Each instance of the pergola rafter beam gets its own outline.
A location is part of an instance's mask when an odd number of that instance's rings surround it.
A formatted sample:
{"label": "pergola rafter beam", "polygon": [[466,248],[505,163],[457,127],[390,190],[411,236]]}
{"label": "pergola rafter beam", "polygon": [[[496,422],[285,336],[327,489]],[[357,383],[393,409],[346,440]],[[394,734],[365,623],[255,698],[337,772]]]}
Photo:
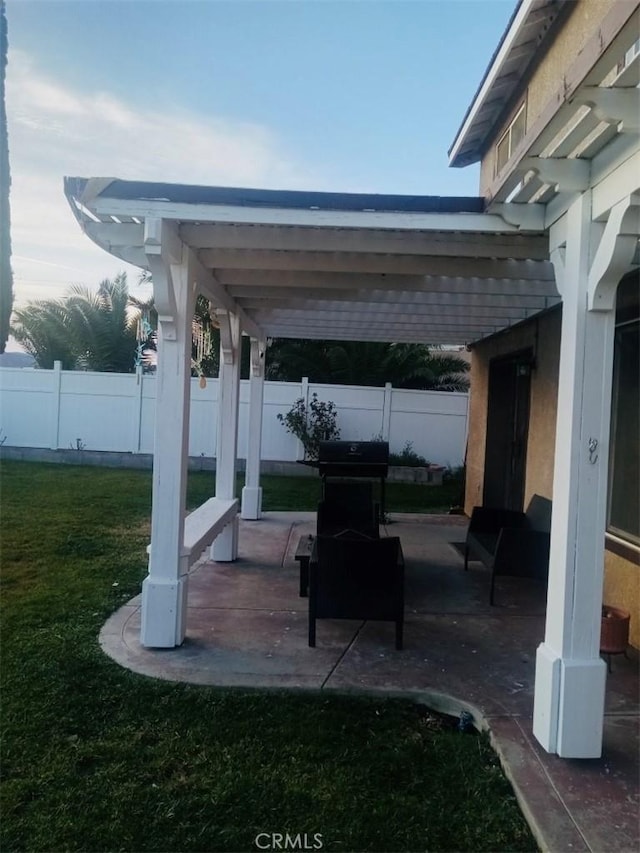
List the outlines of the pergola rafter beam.
{"label": "pergola rafter beam", "polygon": [[[345,312],[341,314],[318,314],[316,325],[327,325],[335,329],[343,327],[348,328],[375,329],[387,326],[407,328],[414,326],[422,328],[434,328],[433,319],[429,315],[419,316],[408,314],[395,316],[387,323],[374,322],[370,319],[365,318],[357,312]],[[468,319],[460,315],[445,315],[437,317],[437,321],[441,328],[449,330],[458,329],[462,327],[467,330],[490,328],[495,330],[500,324],[493,318],[486,318],[478,317],[471,324]],[[295,325],[300,327],[302,318],[294,313],[287,312],[281,314],[266,316],[258,314],[258,318],[279,325]]]}
{"label": "pergola rafter beam", "polygon": [[[466,278],[459,275],[451,276],[405,275],[378,273],[343,273],[327,274],[315,271],[282,271],[234,270],[216,271],[216,279],[226,287],[241,286],[256,286],[266,288],[313,288],[333,290],[356,289],[367,291],[374,290],[435,290],[455,292],[481,292],[493,289],[515,292],[534,289],[538,292],[550,295],[556,292],[552,266],[549,265],[548,275],[546,268],[544,277],[536,276],[532,269],[529,276],[523,274],[529,271],[521,267],[514,279],[503,276],[493,276],[479,277],[472,274]],[[482,282],[488,282],[486,289]]]}
{"label": "pergola rafter beam", "polygon": [[455,299],[465,294],[473,298],[473,304],[483,304],[485,299],[509,297],[515,299],[521,298],[552,299],[557,298],[558,294],[555,283],[484,279],[476,281],[462,279],[450,282],[425,278],[408,279],[385,289],[375,286],[370,288],[342,289],[328,282],[325,287],[290,287],[229,286],[228,290],[238,302],[244,299],[279,300],[289,302],[298,299],[324,302],[329,301],[361,301],[369,303],[421,302],[428,301],[432,304],[446,304],[450,298]]}
{"label": "pergola rafter beam", "polygon": [[263,341],[266,337],[264,332],[246,313],[220,282],[216,278],[212,271],[207,269],[202,265],[194,251],[190,248],[189,253],[191,268],[195,277],[194,282],[201,293],[212,302],[216,307],[239,316],[241,328],[247,335]]}
{"label": "pergola rafter beam", "polygon": [[[295,251],[319,252],[382,253],[417,255],[454,255],[460,257],[486,257],[543,260],[549,258],[545,236],[514,233],[466,233],[447,231],[366,230],[353,228],[323,228],[267,225],[261,226],[235,224],[205,223],[180,225],[180,233],[183,240],[195,249]],[[126,229],[121,235],[126,238]]]}
{"label": "pergola rafter beam", "polygon": [[554,278],[552,268],[548,261],[497,259],[482,257],[451,257],[378,254],[267,251],[203,250],[199,253],[202,263],[207,267],[215,269],[222,280],[234,283],[230,277],[233,271],[258,271],[262,274],[273,272],[281,273],[318,271],[335,273],[401,275],[443,275],[448,277],[469,276],[480,278],[516,278],[541,280]]}
{"label": "pergola rafter beam", "polygon": [[[527,313],[543,310],[546,306],[544,300],[523,300],[517,303],[509,301],[499,302],[493,305],[478,302],[475,306],[472,302],[426,303],[388,303],[385,307],[386,316],[394,320],[406,316],[415,317],[418,322],[425,317],[445,318],[452,315],[462,318],[466,317],[471,310],[476,317],[487,317],[493,319],[508,319],[520,317]],[[242,307],[255,318],[273,318],[286,315],[305,314],[312,310],[319,318],[325,315],[336,314],[361,316],[375,316],[379,315],[378,306],[365,303],[337,303],[333,302],[321,303],[317,302],[311,303],[298,302],[290,304],[265,302],[257,302],[243,303]]]}
{"label": "pergola rafter beam", "polygon": [[[460,329],[447,329],[443,330],[438,327],[408,330],[402,339],[404,343],[419,343],[433,345],[443,344],[448,345],[463,345],[478,340],[500,330],[495,328],[485,334],[475,333],[471,336]],[[363,341],[363,332],[359,329],[346,328],[342,329],[318,327],[314,327],[305,334],[305,339],[314,340],[338,340]],[[298,330],[285,326],[273,326],[270,337],[294,339],[300,338]],[[396,343],[398,339],[393,329],[381,327],[376,330],[375,341],[382,342]]]}

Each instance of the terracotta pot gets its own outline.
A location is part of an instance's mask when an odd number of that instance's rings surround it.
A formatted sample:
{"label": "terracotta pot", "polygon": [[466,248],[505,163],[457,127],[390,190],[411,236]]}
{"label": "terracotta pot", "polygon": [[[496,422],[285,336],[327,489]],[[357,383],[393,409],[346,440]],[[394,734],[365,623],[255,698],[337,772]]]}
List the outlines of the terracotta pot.
{"label": "terracotta pot", "polygon": [[624,653],[628,645],[630,613],[620,608],[604,605],[602,609],[600,651],[609,654]]}

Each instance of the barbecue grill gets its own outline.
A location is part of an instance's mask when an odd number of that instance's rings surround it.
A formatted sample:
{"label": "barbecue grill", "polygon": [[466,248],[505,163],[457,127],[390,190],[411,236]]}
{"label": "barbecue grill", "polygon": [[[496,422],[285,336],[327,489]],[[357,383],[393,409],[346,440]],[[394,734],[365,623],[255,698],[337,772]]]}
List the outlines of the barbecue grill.
{"label": "barbecue grill", "polygon": [[318,469],[323,485],[323,497],[326,493],[326,483],[328,478],[350,479],[354,478],[380,481],[380,515],[384,519],[385,509],[385,483],[388,472],[389,456],[389,443],[382,441],[355,442],[345,441],[320,441],[319,447],[318,461],[313,463]]}
{"label": "barbecue grill", "polygon": [[389,443],[382,441],[354,442],[344,441],[320,441],[319,446],[318,467],[320,475],[324,477],[363,477],[380,479],[384,480],[388,475],[389,452]]}

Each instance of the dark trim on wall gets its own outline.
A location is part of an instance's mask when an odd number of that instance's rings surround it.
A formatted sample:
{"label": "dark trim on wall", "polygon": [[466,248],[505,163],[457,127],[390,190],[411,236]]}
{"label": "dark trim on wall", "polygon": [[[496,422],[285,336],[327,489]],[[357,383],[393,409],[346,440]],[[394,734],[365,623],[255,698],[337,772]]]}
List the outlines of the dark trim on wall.
{"label": "dark trim on wall", "polygon": [[637,548],[619,539],[606,534],[605,537],[605,550],[615,554],[627,560],[635,565],[640,566],[640,552]]}
{"label": "dark trim on wall", "polygon": [[541,310],[537,313],[499,331],[480,339],[467,344],[466,349],[471,351],[482,345],[500,338],[528,325],[532,325],[539,322],[539,320],[546,316],[562,310],[562,302]]}

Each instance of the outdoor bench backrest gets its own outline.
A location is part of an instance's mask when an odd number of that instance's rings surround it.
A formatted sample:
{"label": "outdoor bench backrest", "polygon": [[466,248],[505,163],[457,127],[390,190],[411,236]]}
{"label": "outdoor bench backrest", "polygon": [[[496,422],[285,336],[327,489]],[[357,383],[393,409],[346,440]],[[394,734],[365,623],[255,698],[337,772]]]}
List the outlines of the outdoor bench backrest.
{"label": "outdoor bench backrest", "polygon": [[550,533],[551,525],[552,501],[535,493],[530,501],[526,511],[526,516],[529,528],[541,532]]}

